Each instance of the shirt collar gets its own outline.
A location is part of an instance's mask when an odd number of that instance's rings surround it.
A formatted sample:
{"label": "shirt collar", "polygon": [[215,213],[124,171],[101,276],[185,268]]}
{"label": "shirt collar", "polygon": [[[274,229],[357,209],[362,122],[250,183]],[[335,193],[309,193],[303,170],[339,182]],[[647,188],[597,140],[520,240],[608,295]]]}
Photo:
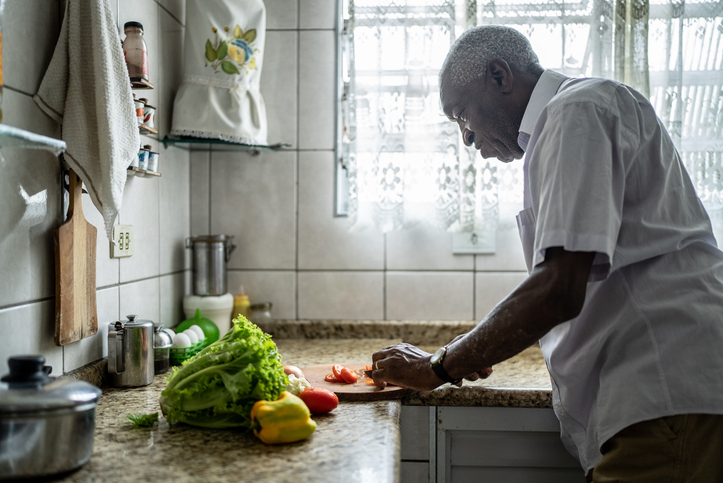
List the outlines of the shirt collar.
{"label": "shirt collar", "polygon": [[518,139],[518,143],[523,150],[526,150],[530,136],[543,110],[557,92],[561,84],[568,78],[561,74],[551,70],[545,70],[540,77],[534,88],[522,119]]}

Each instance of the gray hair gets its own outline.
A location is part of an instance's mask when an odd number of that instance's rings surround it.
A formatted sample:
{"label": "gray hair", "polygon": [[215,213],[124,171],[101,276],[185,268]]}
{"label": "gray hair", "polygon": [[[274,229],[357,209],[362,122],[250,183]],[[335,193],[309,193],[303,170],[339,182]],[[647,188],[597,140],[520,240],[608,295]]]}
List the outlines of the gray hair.
{"label": "gray hair", "polygon": [[538,57],[532,48],[528,39],[518,31],[509,27],[498,25],[484,25],[469,29],[460,36],[452,46],[443,64],[439,74],[440,87],[443,75],[448,72],[451,84],[457,87],[465,86],[471,82],[485,76],[487,64],[491,59],[500,58],[506,61],[510,67],[518,71],[533,74],[539,74],[542,70]]}

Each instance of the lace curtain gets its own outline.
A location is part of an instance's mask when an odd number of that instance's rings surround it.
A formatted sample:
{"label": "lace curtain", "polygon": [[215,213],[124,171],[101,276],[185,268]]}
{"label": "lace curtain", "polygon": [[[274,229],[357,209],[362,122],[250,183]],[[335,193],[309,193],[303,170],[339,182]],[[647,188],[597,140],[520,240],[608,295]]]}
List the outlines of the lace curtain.
{"label": "lace curtain", "polygon": [[486,160],[464,146],[456,125],[445,118],[440,109],[437,73],[452,42],[467,28],[482,24],[505,24],[518,29],[530,38],[543,66],[573,77],[594,76],[613,78],[634,87],[649,96],[660,118],[670,131],[701,197],[717,225],[723,218],[723,182],[720,177],[723,154],[723,0],[705,1],[592,0],[575,2],[444,0],[344,0],[345,26],[343,39],[344,75],[342,158],[349,180],[348,212],[358,228],[373,225],[385,232],[427,223],[445,230],[475,232],[484,243],[493,245],[498,223],[514,222],[514,214],[521,208],[521,160],[505,164],[494,159]]}

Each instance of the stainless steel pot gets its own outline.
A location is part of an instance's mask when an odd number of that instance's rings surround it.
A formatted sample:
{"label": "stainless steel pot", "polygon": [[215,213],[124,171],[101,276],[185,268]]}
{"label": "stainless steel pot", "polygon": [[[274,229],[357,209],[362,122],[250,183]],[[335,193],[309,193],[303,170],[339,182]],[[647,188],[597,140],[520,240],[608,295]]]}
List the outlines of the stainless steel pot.
{"label": "stainless steel pot", "polygon": [[204,235],[186,239],[186,248],[192,249],[193,283],[193,294],[199,296],[217,296],[227,294],[227,275],[226,264],[236,246],[233,242],[234,235]]}
{"label": "stainless steel pot", "polygon": [[9,384],[9,390],[0,390],[0,480],[47,476],[70,471],[83,466],[92,456],[95,423],[95,410],[101,394],[100,389],[86,382],[68,379],[56,379],[48,376],[52,368],[43,365],[46,360],[41,356],[14,356],[7,361],[11,372],[0,380]]}

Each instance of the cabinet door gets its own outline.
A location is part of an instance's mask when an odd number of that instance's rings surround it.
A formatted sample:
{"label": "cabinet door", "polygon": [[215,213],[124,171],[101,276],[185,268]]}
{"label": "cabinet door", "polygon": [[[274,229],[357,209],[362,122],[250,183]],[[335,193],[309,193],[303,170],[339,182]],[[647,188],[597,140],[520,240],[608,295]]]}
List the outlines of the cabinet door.
{"label": "cabinet door", "polygon": [[518,483],[585,483],[584,473],[576,459],[569,454],[560,441],[558,420],[551,409],[506,408],[439,407],[437,413],[437,483],[493,482]]}

